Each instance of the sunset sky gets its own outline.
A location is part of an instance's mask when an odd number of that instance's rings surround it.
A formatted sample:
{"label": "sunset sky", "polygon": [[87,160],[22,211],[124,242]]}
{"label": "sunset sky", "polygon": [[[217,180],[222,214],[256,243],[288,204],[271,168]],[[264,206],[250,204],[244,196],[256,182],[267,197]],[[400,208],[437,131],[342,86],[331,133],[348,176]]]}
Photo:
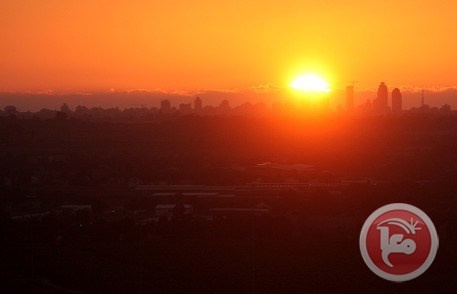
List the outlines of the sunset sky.
{"label": "sunset sky", "polygon": [[343,88],[348,80],[357,80],[359,89],[375,88],[382,81],[394,86],[427,87],[452,87],[457,85],[457,48],[456,21],[457,1],[400,1],[396,0],[368,1],[355,0],[313,1],[294,0],[232,1],[200,0],[189,1],[173,0],[162,1],[138,0],[123,1],[103,0],[9,0],[0,2],[0,91],[85,91],[109,89],[153,89],[194,91],[204,89],[240,89],[262,85],[286,86],[298,74],[306,72],[318,73],[328,80],[332,88]]}

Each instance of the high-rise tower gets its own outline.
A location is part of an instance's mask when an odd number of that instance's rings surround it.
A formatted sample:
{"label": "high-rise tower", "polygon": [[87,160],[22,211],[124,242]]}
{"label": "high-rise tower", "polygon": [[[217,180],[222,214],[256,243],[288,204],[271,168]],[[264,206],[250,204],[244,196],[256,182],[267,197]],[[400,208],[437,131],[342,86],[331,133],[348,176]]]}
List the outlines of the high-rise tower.
{"label": "high-rise tower", "polygon": [[194,111],[198,112],[202,111],[203,108],[202,101],[200,98],[201,97],[196,97],[194,101]]}
{"label": "high-rise tower", "polygon": [[395,88],[392,92],[392,112],[395,113],[401,113],[402,111],[402,95],[399,89],[397,88]]}
{"label": "high-rise tower", "polygon": [[171,104],[169,100],[167,99],[161,101],[161,105],[160,109],[162,113],[169,113],[171,110]]}
{"label": "high-rise tower", "polygon": [[388,90],[386,84],[382,81],[378,88],[377,93],[377,98],[374,100],[373,105],[373,111],[376,113],[382,113],[380,114],[386,113],[389,111],[388,104]]}

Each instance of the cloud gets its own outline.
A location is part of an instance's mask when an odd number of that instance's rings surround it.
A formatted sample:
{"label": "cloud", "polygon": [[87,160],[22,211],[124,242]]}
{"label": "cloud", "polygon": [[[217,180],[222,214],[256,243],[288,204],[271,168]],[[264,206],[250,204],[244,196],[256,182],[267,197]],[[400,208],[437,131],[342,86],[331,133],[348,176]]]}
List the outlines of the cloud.
{"label": "cloud", "polygon": [[425,94],[426,93],[441,93],[452,92],[457,91],[457,87],[442,87],[438,86],[434,87],[428,87],[424,88],[420,87],[404,86],[400,87],[397,87],[404,93],[422,93],[423,90]]}

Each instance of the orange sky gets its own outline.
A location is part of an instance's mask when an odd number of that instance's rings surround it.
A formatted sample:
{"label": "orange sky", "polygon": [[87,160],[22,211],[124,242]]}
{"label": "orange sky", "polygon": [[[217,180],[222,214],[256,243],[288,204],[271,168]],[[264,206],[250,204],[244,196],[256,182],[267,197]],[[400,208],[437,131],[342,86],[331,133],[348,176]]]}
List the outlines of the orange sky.
{"label": "orange sky", "polygon": [[0,91],[48,90],[83,90],[157,88],[169,90],[224,89],[246,88],[251,86],[268,84],[286,86],[294,75],[304,71],[313,71],[324,75],[334,88],[344,86],[346,80],[358,79],[360,88],[375,88],[382,80],[391,85],[421,87],[457,86],[457,48],[456,21],[457,1],[400,1],[396,0],[370,1],[349,0],[341,1],[265,0],[261,1],[173,0],[162,1],[140,0],[121,1],[105,0],[16,0],[0,2]]}

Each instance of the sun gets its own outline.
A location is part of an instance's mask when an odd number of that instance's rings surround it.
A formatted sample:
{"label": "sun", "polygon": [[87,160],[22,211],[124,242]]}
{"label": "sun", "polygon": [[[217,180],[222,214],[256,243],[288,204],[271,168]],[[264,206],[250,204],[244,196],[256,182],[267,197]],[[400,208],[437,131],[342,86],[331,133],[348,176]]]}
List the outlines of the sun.
{"label": "sun", "polygon": [[327,93],[331,91],[330,87],[328,83],[325,79],[318,75],[310,73],[311,74],[305,74],[297,77],[290,83],[290,87],[298,91],[304,92],[317,93]]}

